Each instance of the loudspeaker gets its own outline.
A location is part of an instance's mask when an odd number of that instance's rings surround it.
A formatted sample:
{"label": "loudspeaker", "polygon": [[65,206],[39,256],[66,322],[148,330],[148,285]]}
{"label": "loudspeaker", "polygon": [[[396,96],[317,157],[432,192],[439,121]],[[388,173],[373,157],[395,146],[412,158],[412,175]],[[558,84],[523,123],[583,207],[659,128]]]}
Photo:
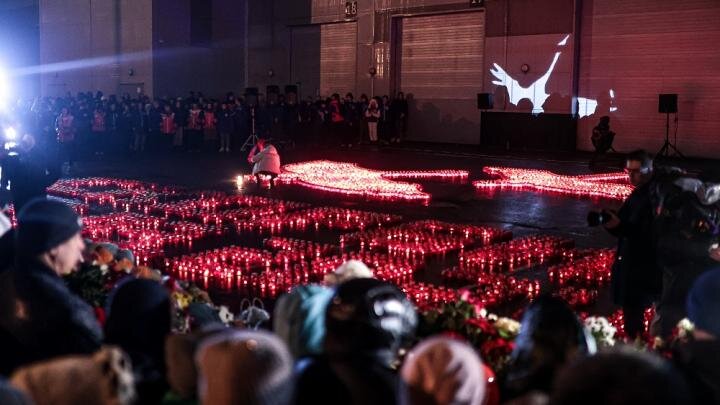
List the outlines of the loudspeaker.
{"label": "loudspeaker", "polygon": [[292,93],[297,94],[298,92],[298,86],[296,85],[286,85],[284,89],[285,94],[289,94]]}
{"label": "loudspeaker", "polygon": [[658,111],[660,113],[677,113],[677,102],[678,94],[659,94],[659,98]]}
{"label": "loudspeaker", "polygon": [[249,88],[245,88],[244,96],[257,96],[259,93],[259,91],[257,87],[247,87]]}
{"label": "loudspeaker", "polygon": [[481,110],[486,110],[493,109],[493,95],[490,93],[478,93],[477,96],[477,108]]}

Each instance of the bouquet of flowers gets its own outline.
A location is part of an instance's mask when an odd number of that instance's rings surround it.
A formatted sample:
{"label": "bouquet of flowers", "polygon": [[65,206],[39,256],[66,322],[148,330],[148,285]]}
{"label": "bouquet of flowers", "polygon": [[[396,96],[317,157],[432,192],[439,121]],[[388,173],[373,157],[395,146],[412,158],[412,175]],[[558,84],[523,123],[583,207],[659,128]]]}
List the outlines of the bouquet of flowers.
{"label": "bouquet of flowers", "polygon": [[431,310],[422,315],[419,336],[427,336],[442,333],[462,338],[478,349],[483,359],[496,372],[501,371],[508,363],[510,354],[514,348],[514,341],[520,331],[520,323],[510,318],[500,317],[494,314],[490,314],[483,308],[462,298],[455,302],[446,304],[438,310]]}
{"label": "bouquet of flowers", "polygon": [[599,316],[597,317],[593,316],[589,316],[584,322],[586,328],[594,338],[599,347],[611,347],[615,345],[615,336],[617,332],[617,328],[610,323],[607,318]]}

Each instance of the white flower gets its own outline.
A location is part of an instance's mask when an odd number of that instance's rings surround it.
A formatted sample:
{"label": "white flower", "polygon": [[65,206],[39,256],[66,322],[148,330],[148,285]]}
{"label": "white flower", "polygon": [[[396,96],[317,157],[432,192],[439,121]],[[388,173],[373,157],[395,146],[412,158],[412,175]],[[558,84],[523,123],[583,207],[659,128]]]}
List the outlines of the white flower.
{"label": "white flower", "polygon": [[511,337],[514,337],[518,335],[520,330],[521,324],[517,321],[513,319],[505,317],[499,317],[495,323],[495,326],[501,333]]}
{"label": "white flower", "polygon": [[682,339],[684,339],[688,337],[693,331],[695,327],[693,323],[687,318],[683,318],[677,325],[678,333],[678,337]]}
{"label": "white flower", "polygon": [[229,324],[234,321],[235,315],[231,312],[230,312],[227,306],[220,306],[219,314],[218,314],[221,320],[224,324]]}
{"label": "white flower", "polygon": [[593,317],[591,316],[586,319],[584,323],[587,330],[595,339],[599,346],[609,347],[614,346],[615,342],[614,337],[617,331],[615,327],[611,325],[605,317]]}

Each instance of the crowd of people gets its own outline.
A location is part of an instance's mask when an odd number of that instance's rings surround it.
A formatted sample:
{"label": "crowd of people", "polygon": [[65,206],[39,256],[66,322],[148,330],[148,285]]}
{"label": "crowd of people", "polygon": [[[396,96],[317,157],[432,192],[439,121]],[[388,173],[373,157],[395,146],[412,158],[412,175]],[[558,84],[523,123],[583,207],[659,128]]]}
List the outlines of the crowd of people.
{"label": "crowd of people", "polygon": [[420,322],[414,306],[399,288],[372,277],[372,272],[360,261],[347,261],[325,279],[324,285],[300,285],[278,299],[273,310],[271,327],[259,328],[255,322],[227,326],[209,311],[196,311],[189,334],[172,333],[171,296],[162,281],[131,276],[117,283],[108,297],[103,319],[67,286],[62,277],[73,272],[86,253],[80,217],[61,201],[38,199],[29,202],[18,214],[16,229],[7,220],[0,221],[3,247],[0,263],[0,376],[0,399],[3,404],[303,404],[652,404],[720,404],[720,269],[707,271],[697,279],[687,295],[686,312],[695,329],[682,340],[678,340],[669,359],[628,346],[600,351],[593,337],[564,300],[541,295],[526,308],[509,362],[504,370],[496,376],[473,347],[456,336],[439,335],[417,341],[416,332]]}
{"label": "crowd of people", "polygon": [[[628,155],[625,168],[635,189],[619,210],[596,212],[595,225],[601,224],[619,240],[611,287],[615,304],[622,306],[628,345],[601,350],[578,316],[562,299],[542,295],[526,307],[508,364],[496,375],[475,348],[456,336],[446,335],[418,338],[420,323],[415,307],[399,288],[374,278],[365,263],[347,260],[319,285],[300,285],[278,299],[267,327],[250,321],[227,326],[208,308],[197,312],[186,335],[172,331],[172,296],[164,281],[130,276],[115,284],[101,315],[67,286],[65,279],[88,254],[80,217],[63,202],[36,197],[60,174],[18,165],[13,175],[37,178],[35,194],[21,188],[15,202],[17,227],[0,214],[0,404],[420,404],[520,405],[525,404],[720,404],[720,255],[717,212],[710,209],[720,198],[717,186],[709,190],[701,180],[658,170],[648,154],[639,150]],[[46,148],[34,148],[34,137],[20,139],[25,151],[48,150],[55,144],[69,163],[80,154],[91,156],[181,148],[192,152],[215,147],[220,154],[238,150],[245,135],[256,134],[260,138],[248,157],[254,175],[275,178],[281,159],[274,144],[286,141],[329,139],[350,148],[364,137],[371,142],[399,142],[406,131],[407,105],[401,94],[393,102],[384,98],[355,102],[351,94],[297,103],[293,95],[249,102],[228,94],[224,101],[207,100],[199,93],[185,99],[107,98],[100,93],[17,104],[14,113],[26,133],[34,134]],[[666,339],[684,316],[695,326],[690,333],[674,340],[666,357],[633,348],[633,341],[644,332],[644,309],[654,305],[657,315],[650,332]]]}
{"label": "crowd of people", "polygon": [[9,115],[20,124],[23,133],[34,134],[38,142],[47,143],[58,142],[67,161],[82,155],[101,155],[133,152],[141,153],[150,148],[155,152],[179,149],[193,151],[213,149],[224,154],[240,148],[251,134],[281,142],[319,143],[351,147],[361,142],[397,143],[405,138],[407,131],[408,105],[402,92],[392,99],[387,96],[369,98],[364,93],[356,100],[352,93],[299,100],[296,93],[237,96],[230,91],[223,99],[210,98],[195,92],[183,97],[166,97],[152,99],[142,94],[132,98],[127,94],[120,97],[89,92],[17,102]]}

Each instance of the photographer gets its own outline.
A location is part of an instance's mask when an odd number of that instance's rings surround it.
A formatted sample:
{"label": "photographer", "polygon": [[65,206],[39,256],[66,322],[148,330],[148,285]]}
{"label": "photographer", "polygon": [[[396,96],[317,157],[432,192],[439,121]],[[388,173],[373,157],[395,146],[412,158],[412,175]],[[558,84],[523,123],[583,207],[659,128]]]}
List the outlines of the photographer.
{"label": "photographer", "polygon": [[603,224],[604,228],[619,239],[615,261],[613,265],[611,285],[614,303],[622,307],[626,334],[631,340],[640,337],[643,331],[644,310],[656,301],[662,287],[662,275],[656,263],[656,249],[653,234],[653,211],[651,197],[651,183],[654,179],[653,162],[649,154],[641,149],[628,154],[625,169],[628,174],[630,182],[635,188],[625,201],[617,213],[611,210],[604,210],[599,214],[590,214],[588,218],[589,223]]}
{"label": "photographer", "polygon": [[687,316],[686,307],[687,297],[692,285],[700,275],[717,267],[720,260],[720,250],[717,243],[720,238],[720,175],[705,172],[698,178],[679,176],[669,181],[659,183],[655,224],[657,239],[658,263],[662,272],[663,282],[662,294],[657,305],[657,315],[652,326],[652,333],[665,337],[670,336],[680,320]]}
{"label": "photographer", "polygon": [[592,158],[590,162],[590,167],[592,168],[600,157],[609,151],[615,151],[612,145],[616,134],[610,130],[610,117],[604,116],[600,118],[599,123],[593,129],[591,137],[591,141],[595,150]]}
{"label": "photographer", "polygon": [[59,162],[57,158],[52,158],[48,151],[36,146],[36,142],[33,136],[29,134],[25,134],[20,140],[17,157],[10,176],[11,187],[15,212],[19,213],[22,208],[32,199],[46,196],[46,188],[55,182],[60,176]]}

